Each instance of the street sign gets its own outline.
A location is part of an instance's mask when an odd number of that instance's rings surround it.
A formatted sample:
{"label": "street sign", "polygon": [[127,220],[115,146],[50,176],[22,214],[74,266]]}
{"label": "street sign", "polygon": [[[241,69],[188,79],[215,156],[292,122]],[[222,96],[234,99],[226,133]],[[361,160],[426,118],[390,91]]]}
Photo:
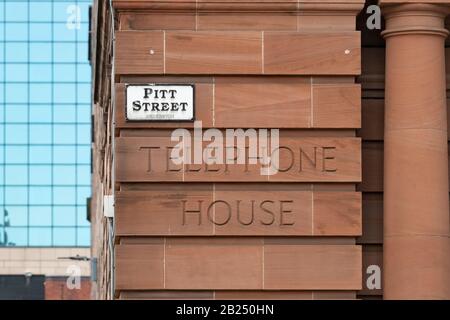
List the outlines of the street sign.
{"label": "street sign", "polygon": [[127,121],[194,121],[194,85],[176,84],[128,84],[126,87],[126,117]]}

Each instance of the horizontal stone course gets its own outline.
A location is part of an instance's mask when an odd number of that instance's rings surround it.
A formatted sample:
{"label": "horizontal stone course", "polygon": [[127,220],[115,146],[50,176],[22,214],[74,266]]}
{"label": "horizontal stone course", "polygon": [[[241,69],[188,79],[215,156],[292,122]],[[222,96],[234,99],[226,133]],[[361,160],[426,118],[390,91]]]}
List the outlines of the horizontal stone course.
{"label": "horizontal stone course", "polygon": [[178,239],[167,239],[162,242],[155,239],[153,244],[122,244],[116,246],[116,290],[187,289],[213,289],[304,290],[318,289],[323,290],[359,290],[361,286],[361,247],[352,245],[319,245],[267,244],[261,239],[196,239],[180,238]]}
{"label": "horizontal stone course", "polygon": [[116,36],[116,53],[115,70],[116,74],[231,74],[312,75],[360,75],[360,33],[356,31],[328,32],[313,33],[299,32],[216,31],[183,31],[117,31]]}

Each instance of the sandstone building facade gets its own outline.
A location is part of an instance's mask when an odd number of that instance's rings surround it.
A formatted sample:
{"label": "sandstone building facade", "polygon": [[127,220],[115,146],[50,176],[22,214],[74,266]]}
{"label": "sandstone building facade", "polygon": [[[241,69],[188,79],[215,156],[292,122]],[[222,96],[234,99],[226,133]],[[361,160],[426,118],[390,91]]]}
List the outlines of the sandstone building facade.
{"label": "sandstone building facade", "polygon": [[[445,21],[450,11],[450,1],[388,0],[374,1],[354,0],[245,0],[113,0],[95,1],[92,13],[91,58],[93,70],[93,194],[91,202],[92,256],[98,258],[97,282],[93,284],[93,297],[115,299],[356,299],[450,298],[450,275],[447,90],[445,58],[450,56],[445,42],[448,34]],[[279,129],[279,170],[274,174],[261,174],[261,166],[248,161],[244,164],[173,164],[171,155],[175,146],[170,136],[176,128],[194,129],[193,121],[134,121],[127,115],[131,86],[147,87],[145,95],[157,85],[191,86],[193,90],[193,120],[202,121],[203,129],[215,128],[217,133],[232,129]],[[384,18],[381,30],[367,28],[368,7],[379,4]],[[154,105],[154,112],[165,106]]]}

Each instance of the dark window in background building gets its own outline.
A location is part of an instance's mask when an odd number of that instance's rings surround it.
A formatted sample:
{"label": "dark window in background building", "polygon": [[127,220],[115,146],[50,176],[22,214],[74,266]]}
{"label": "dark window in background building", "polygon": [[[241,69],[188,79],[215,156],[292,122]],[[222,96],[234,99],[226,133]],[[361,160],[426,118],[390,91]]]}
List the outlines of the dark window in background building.
{"label": "dark window in background building", "polygon": [[44,286],[45,276],[41,275],[34,275],[29,277],[22,275],[0,275],[0,300],[45,300],[45,290]]}

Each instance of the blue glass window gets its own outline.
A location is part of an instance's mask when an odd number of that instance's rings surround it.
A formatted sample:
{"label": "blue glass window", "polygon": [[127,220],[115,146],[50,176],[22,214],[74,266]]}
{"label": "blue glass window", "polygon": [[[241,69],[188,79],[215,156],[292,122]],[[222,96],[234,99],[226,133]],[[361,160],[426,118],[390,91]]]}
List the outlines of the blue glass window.
{"label": "blue glass window", "polygon": [[88,44],[87,42],[85,43],[80,43],[77,50],[77,60],[81,62],[84,61],[86,61],[86,59],[88,55]]}
{"label": "blue glass window", "polygon": [[15,227],[22,226],[27,226],[28,222],[28,210],[27,206],[8,206],[6,209],[8,214],[10,225],[11,226]]}
{"label": "blue glass window", "polygon": [[77,209],[77,223],[80,227],[81,226],[89,227],[89,222],[87,219],[87,214],[86,207],[82,206],[78,206]]}
{"label": "blue glass window", "polygon": [[27,82],[28,80],[28,65],[26,64],[21,64],[17,63],[19,64],[10,64],[6,65],[5,71],[6,73],[6,81],[11,82]]}
{"label": "blue glass window", "polygon": [[53,232],[54,242],[60,244],[58,245],[64,246],[64,245],[68,246],[74,243],[75,243],[76,237],[76,230],[75,228],[61,227],[55,227],[54,229],[53,227]]}
{"label": "blue glass window", "polygon": [[75,187],[66,187],[60,186],[56,187],[55,185],[53,195],[54,193],[54,204],[57,205],[74,205],[75,203]]}
{"label": "blue glass window", "polygon": [[51,195],[52,197],[51,187],[41,186],[35,187],[37,186],[30,186],[29,197],[30,205],[51,205],[52,201]]}
{"label": "blue glass window", "polygon": [[75,183],[76,169],[74,165],[54,165],[53,168],[53,173],[54,181],[53,181],[55,185],[75,185]]}
{"label": "blue glass window", "polygon": [[[49,165],[30,165],[30,184],[33,185],[51,185],[52,181],[52,167]],[[50,161],[47,162],[50,163]]]}
{"label": "blue glass window", "polygon": [[8,103],[27,103],[28,101],[28,84],[16,83],[6,83],[5,88],[5,102]]}
{"label": "blue glass window", "polygon": [[30,4],[30,21],[41,22],[51,22],[52,20],[52,2],[50,1],[31,1]]}
{"label": "blue glass window", "polygon": [[50,164],[52,161],[52,147],[50,146],[34,146],[32,144],[29,148],[30,156],[30,164]]}
{"label": "blue glass window", "polygon": [[76,85],[73,83],[55,83],[54,86],[54,102],[57,103],[72,103],[77,100],[76,99]]}
{"label": "blue glass window", "polygon": [[5,138],[6,143],[11,144],[27,144],[28,142],[28,126],[24,124],[6,124],[6,140]]}
{"label": "blue glass window", "polygon": [[[5,102],[5,85],[2,83],[0,83],[0,103],[3,103]],[[0,70],[4,76],[4,66],[2,65],[0,65]],[[5,105],[3,104],[2,107],[5,107]]]}
{"label": "blue glass window", "polygon": [[88,159],[90,159],[91,155],[91,147],[89,146],[79,146],[77,149],[77,160],[78,164],[88,164],[89,166],[90,161],[85,161]]}
{"label": "blue glass window", "polygon": [[26,42],[21,42],[17,43],[13,42],[11,43],[7,43],[5,46],[5,54],[6,62],[21,62],[26,63],[28,60],[28,43]]}
{"label": "blue glass window", "polygon": [[14,23],[10,22],[12,23],[5,23],[5,33],[6,33],[5,37],[6,41],[28,41],[28,24],[24,23]]}
{"label": "blue glass window", "polygon": [[51,226],[52,224],[52,207],[50,206],[31,206],[29,210],[30,210],[29,214],[30,220],[29,219],[30,226]]}
{"label": "blue glass window", "polygon": [[74,123],[76,120],[75,116],[76,112],[76,106],[73,104],[65,104],[61,105],[56,105],[54,106],[56,113],[55,111],[54,121],[58,123],[63,122]]}
{"label": "blue glass window", "polygon": [[6,14],[5,21],[20,22],[26,22],[28,19],[28,8],[27,3],[23,2],[6,2],[5,5],[5,10]]}
{"label": "blue glass window", "polygon": [[83,103],[89,103],[91,98],[90,84],[79,84],[77,87],[77,96],[78,102]]}
{"label": "blue glass window", "polygon": [[28,147],[26,146],[10,146],[6,149],[5,154],[5,159],[7,164],[27,164],[28,158]]}
{"label": "blue glass window", "polygon": [[52,27],[50,24],[38,23],[30,23],[30,41],[51,41],[52,39]]}
{"label": "blue glass window", "polygon": [[53,109],[51,104],[35,104],[29,106],[30,118],[30,120],[31,118],[33,123],[48,123],[52,122],[52,109]]}
{"label": "blue glass window", "polygon": [[57,124],[59,125],[54,125],[53,129],[54,133],[54,142],[57,144],[75,144],[76,141],[75,136],[75,125],[61,124]]}
{"label": "blue glass window", "polygon": [[52,235],[51,230],[53,229],[46,227],[48,228],[38,227],[40,228],[32,227],[31,227],[29,231],[29,242],[33,244],[35,246],[50,246],[52,243]]}
{"label": "blue glass window", "polygon": [[27,205],[28,201],[28,189],[29,188],[25,187],[5,186],[4,189],[5,195],[4,204],[7,205]]}
{"label": "blue glass window", "polygon": [[31,63],[42,62],[52,62],[52,44],[50,43],[30,43],[30,61]]}
{"label": "blue glass window", "polygon": [[28,181],[28,166],[24,165],[5,165],[5,185],[27,185]]}
{"label": "blue glass window", "polygon": [[54,61],[57,62],[65,62],[76,61],[76,44],[74,43],[54,43],[53,51],[54,57]]}
{"label": "blue glass window", "polygon": [[[84,63],[82,64],[78,64],[77,67],[77,77],[79,82],[90,82],[91,78],[91,69],[89,65]],[[80,53],[82,51],[79,51],[79,55]],[[87,51],[85,54],[87,55]]]}
{"label": "blue glass window", "polygon": [[10,123],[26,123],[28,120],[28,106],[25,104],[13,104],[9,105],[6,105],[6,121]]}
{"label": "blue glass window", "polygon": [[79,165],[78,170],[78,175],[77,173],[79,183],[86,185],[89,185],[90,183],[91,175],[90,170],[90,166],[86,165]]}
{"label": "blue glass window", "polygon": [[54,65],[54,81],[57,82],[75,82],[76,72],[76,66],[73,64],[58,64]]}
{"label": "blue glass window", "polygon": [[89,144],[91,141],[91,125],[81,124],[77,126],[77,143],[80,144]]}
{"label": "blue glass window", "polygon": [[[86,203],[86,199],[91,196],[91,188],[89,187],[78,187],[77,190],[77,204],[82,205],[83,205]],[[85,184],[88,185],[89,185],[89,181],[84,180],[83,182],[87,183]]]}
{"label": "blue glass window", "polygon": [[57,226],[73,226],[76,222],[76,207],[72,206],[55,206],[54,209],[54,225]]}
{"label": "blue glass window", "polygon": [[68,20],[69,16],[74,15],[79,13],[74,3],[72,2],[55,2],[53,6],[53,15],[54,22],[62,22],[66,23]]}
{"label": "blue glass window", "polygon": [[55,164],[74,164],[76,159],[75,155],[75,151],[76,147],[74,146],[54,146],[54,158],[53,160]]}
{"label": "blue glass window", "polygon": [[90,242],[90,228],[88,227],[78,227],[77,230],[77,243],[81,246],[88,246]]}
{"label": "blue glass window", "polygon": [[54,85],[55,101],[57,103],[72,103],[77,100],[76,99],[76,93],[75,88],[76,88],[75,84],[71,83],[57,83]]}
{"label": "blue glass window", "polygon": [[41,124],[31,124],[29,125],[30,135],[30,143],[33,144],[51,144],[52,142],[52,127],[51,125]]}
{"label": "blue glass window", "polygon": [[59,23],[55,23],[54,26],[54,30],[53,34],[55,42],[56,41],[71,41],[75,42],[76,38],[77,29],[72,29],[67,27],[67,23],[63,22]]}
{"label": "blue glass window", "polygon": [[30,85],[30,99],[35,103],[50,103],[52,100],[52,85],[50,84],[39,83],[37,84],[35,83]]}
{"label": "blue glass window", "polygon": [[29,65],[30,71],[30,81],[33,82],[51,82],[52,80],[52,68],[53,68],[52,64],[31,64]]}
{"label": "blue glass window", "polygon": [[0,2],[0,81],[0,212],[8,213],[10,227],[0,226],[0,246],[90,246],[90,228],[86,216],[86,200],[91,194],[90,180],[91,88],[91,69],[88,60],[88,9],[92,0],[28,0],[9,0]]}
{"label": "blue glass window", "polygon": [[28,245],[28,235],[27,237],[28,232],[28,228],[24,227],[7,227],[5,229],[7,236],[7,245],[12,246],[24,246]]}
{"label": "blue glass window", "polygon": [[77,122],[80,123],[87,123],[89,124],[91,120],[91,108],[89,104],[78,104],[77,107]]}

